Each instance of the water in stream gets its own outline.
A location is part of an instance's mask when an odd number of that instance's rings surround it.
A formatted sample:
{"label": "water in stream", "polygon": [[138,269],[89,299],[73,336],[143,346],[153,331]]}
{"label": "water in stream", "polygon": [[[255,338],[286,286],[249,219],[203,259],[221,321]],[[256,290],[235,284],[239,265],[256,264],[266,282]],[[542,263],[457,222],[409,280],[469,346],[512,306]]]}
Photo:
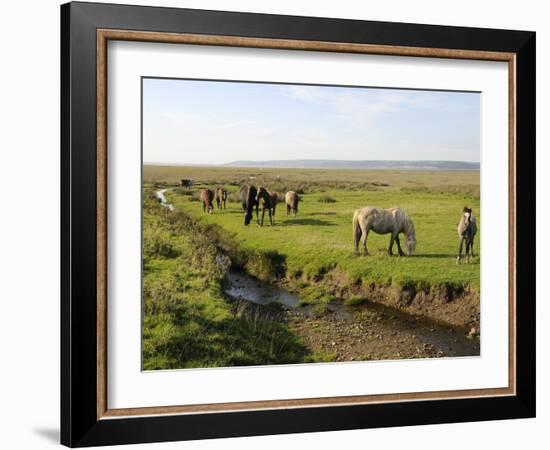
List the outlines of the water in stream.
{"label": "water in stream", "polygon": [[230,286],[225,290],[229,296],[258,304],[265,305],[275,302],[279,303],[289,308],[296,308],[299,304],[299,298],[285,290],[262,282],[242,272],[236,271],[230,271],[226,276]]}
{"label": "water in stream", "polygon": [[174,210],[174,206],[172,204],[168,203],[165,194],[167,190],[168,189],[162,189],[160,190],[155,192],[155,194],[161,205],[166,208],[172,211]]}

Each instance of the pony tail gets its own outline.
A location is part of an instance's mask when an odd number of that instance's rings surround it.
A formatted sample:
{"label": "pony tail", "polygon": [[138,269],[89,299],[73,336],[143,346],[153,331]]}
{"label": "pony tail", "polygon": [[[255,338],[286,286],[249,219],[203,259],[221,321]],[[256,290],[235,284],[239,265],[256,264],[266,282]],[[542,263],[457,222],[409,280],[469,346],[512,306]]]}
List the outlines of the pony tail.
{"label": "pony tail", "polygon": [[362,234],[361,228],[359,225],[359,215],[357,211],[356,211],[353,216],[352,225],[352,232],[354,243],[357,246],[358,243],[361,238]]}

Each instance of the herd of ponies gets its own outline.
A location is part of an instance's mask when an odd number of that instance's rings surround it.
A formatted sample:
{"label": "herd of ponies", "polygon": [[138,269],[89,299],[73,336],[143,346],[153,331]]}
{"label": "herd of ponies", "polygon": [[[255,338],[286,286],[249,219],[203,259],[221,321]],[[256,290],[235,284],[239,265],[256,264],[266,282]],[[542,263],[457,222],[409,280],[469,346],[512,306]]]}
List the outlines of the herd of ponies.
{"label": "herd of ponies", "polygon": [[[399,256],[412,256],[416,246],[416,234],[413,221],[400,207],[384,209],[368,206],[355,210],[352,220],[352,231],[355,253],[360,254],[359,247],[362,241],[363,254],[368,256],[367,239],[370,231],[380,234],[390,234],[390,241],[388,251],[389,255],[393,255],[393,248],[396,243]],[[271,192],[262,186],[258,188],[248,184],[240,188],[240,197],[244,215],[244,225],[249,225],[253,217],[254,209],[256,213],[256,221],[259,226],[263,226],[266,212],[268,213],[270,225],[274,225],[275,214],[279,195],[275,192]],[[465,206],[457,228],[458,236],[458,242],[456,264],[464,257],[469,264],[471,257],[474,257],[474,240],[477,233],[477,222],[472,213],[472,209]],[[226,208],[227,190],[221,186],[214,190],[208,189],[201,189],[200,196],[204,213],[212,213],[215,199],[218,209],[222,210]],[[285,195],[284,200],[286,207],[287,215],[296,215],[298,211],[299,195],[293,191],[288,191]],[[400,234],[404,234],[405,240],[404,245],[405,251],[401,248]],[[259,218],[259,208],[263,212]]]}

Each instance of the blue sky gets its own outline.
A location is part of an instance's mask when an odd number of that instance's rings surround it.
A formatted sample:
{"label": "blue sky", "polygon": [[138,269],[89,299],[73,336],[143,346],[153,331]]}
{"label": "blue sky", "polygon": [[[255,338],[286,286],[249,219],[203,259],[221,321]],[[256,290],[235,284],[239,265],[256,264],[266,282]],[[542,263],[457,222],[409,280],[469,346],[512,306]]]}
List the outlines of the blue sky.
{"label": "blue sky", "polygon": [[163,79],[143,79],[143,159],[144,163],[193,164],[221,164],[237,160],[307,159],[388,160],[447,160],[480,162],[480,93],[470,93],[368,88],[358,88]]}

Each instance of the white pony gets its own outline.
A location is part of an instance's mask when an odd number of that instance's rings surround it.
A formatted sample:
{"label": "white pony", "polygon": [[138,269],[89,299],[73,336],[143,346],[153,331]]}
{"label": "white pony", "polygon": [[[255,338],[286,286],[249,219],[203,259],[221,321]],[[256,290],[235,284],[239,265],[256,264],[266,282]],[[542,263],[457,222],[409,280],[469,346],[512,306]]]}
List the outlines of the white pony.
{"label": "white pony", "polygon": [[398,250],[400,257],[405,255],[400,246],[399,234],[404,232],[406,239],[406,245],[407,255],[411,256],[415,249],[416,243],[416,238],[414,224],[408,215],[400,208],[381,209],[373,207],[365,207],[354,211],[352,224],[355,252],[359,254],[359,244],[363,235],[364,237],[363,246],[365,255],[369,254],[367,248],[367,239],[369,231],[371,230],[378,234],[386,234],[391,233],[390,243],[388,253],[393,256],[393,248],[394,240],[397,244]]}

